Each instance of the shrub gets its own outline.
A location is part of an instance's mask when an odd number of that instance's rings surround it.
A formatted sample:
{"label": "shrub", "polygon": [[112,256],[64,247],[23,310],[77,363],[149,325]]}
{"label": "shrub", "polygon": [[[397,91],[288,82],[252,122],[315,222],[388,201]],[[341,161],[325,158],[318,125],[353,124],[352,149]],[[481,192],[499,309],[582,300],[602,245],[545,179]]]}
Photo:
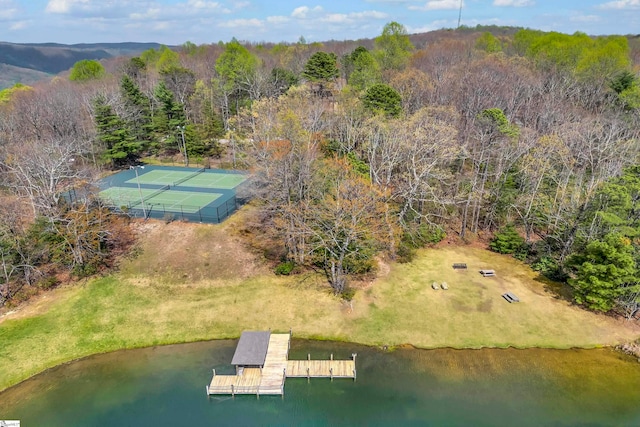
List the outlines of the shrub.
{"label": "shrub", "polygon": [[520,236],[513,225],[509,224],[496,234],[489,245],[490,249],[501,254],[514,254],[522,249],[525,243],[524,238]]}
{"label": "shrub", "polygon": [[49,276],[44,278],[37,283],[37,286],[42,289],[49,289],[54,287],[60,284],[60,282],[56,276]]}
{"label": "shrub", "polygon": [[355,296],[356,290],[356,289],[349,287],[345,287],[341,294],[342,298],[346,301],[352,301],[353,297]]}
{"label": "shrub", "polygon": [[284,261],[286,262],[282,262],[276,266],[275,271],[274,271],[276,275],[290,275],[293,270],[295,266],[294,262],[292,261]]}

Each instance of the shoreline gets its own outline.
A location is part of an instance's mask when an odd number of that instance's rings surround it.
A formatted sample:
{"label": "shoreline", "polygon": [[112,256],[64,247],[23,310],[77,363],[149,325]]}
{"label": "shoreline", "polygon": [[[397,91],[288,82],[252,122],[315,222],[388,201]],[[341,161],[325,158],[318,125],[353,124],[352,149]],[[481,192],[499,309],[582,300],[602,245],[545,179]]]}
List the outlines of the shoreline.
{"label": "shoreline", "polygon": [[[607,345],[581,346],[554,347],[546,346],[516,346],[512,345],[502,346],[459,347],[453,346],[421,347],[408,343],[393,345],[384,345],[370,344],[328,337],[315,337],[311,338],[307,337],[292,337],[293,340],[324,342],[351,343],[360,346],[378,349],[385,352],[392,352],[398,349],[403,349],[427,351],[438,350],[456,350],[463,351],[486,350],[555,350],[559,351],[611,349],[630,356],[638,358],[640,364],[640,344],[632,343],[626,343]],[[184,345],[216,341],[231,341],[239,339],[239,335],[231,337],[224,337],[190,341],[160,343],[160,344],[126,347],[118,348],[77,357],[71,359],[48,367],[27,377],[17,382],[0,389],[0,395],[4,392],[48,371],[89,358],[118,352],[131,351],[168,346]],[[631,352],[636,350],[638,353]]]}

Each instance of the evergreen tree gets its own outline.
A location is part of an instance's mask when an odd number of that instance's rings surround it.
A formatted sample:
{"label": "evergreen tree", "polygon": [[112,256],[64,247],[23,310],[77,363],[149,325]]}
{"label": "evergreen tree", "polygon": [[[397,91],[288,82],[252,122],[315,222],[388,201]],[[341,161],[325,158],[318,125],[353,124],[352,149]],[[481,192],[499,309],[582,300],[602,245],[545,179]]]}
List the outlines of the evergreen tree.
{"label": "evergreen tree", "polygon": [[398,117],[402,111],[401,101],[402,102],[400,94],[394,89],[386,84],[379,83],[371,86],[365,93],[363,100],[364,106],[370,111],[376,113],[382,113],[390,117]]}
{"label": "evergreen tree", "polygon": [[148,142],[152,140],[152,132],[151,103],[149,99],[139,88],[129,76],[126,75],[122,77],[120,88],[125,107],[126,115],[124,119],[134,136],[140,141],[146,141]]}
{"label": "evergreen tree", "polygon": [[185,126],[186,122],[184,115],[184,109],[182,105],[176,101],[173,93],[167,88],[162,80],[156,87],[154,93],[156,99],[159,105],[159,113],[153,117],[153,126],[158,138],[161,142],[161,148],[169,151],[178,150],[182,143],[181,136],[180,127]]}
{"label": "evergreen tree", "polygon": [[501,254],[514,254],[525,245],[525,239],[519,235],[512,223],[503,228],[500,232],[495,234],[494,238],[489,245],[490,249]]}
{"label": "evergreen tree", "polygon": [[339,76],[339,71],[337,65],[337,58],[335,54],[320,51],[313,54],[306,63],[302,75],[308,80],[312,82],[327,82],[333,80]]}
{"label": "evergreen tree", "polygon": [[94,115],[97,131],[97,140],[103,144],[103,158],[107,161],[111,163],[112,167],[121,167],[129,164],[133,164],[138,158],[141,150],[141,145],[129,131],[125,123],[115,113],[104,97],[98,96],[94,101]]}
{"label": "evergreen tree", "polygon": [[584,305],[593,310],[606,312],[614,307],[616,300],[631,283],[637,282],[636,273],[637,273],[636,262],[634,258],[635,252],[630,240],[626,237],[618,233],[609,233],[601,240],[590,242],[583,253],[575,256],[573,262],[577,267],[576,278],[569,279],[569,283],[574,289],[574,297],[577,303]]}

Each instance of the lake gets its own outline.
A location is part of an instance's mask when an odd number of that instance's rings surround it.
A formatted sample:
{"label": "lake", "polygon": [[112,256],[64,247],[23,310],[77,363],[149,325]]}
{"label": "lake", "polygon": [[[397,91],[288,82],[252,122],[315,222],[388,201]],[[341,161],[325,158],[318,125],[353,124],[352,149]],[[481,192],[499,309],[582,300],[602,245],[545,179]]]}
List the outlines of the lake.
{"label": "lake", "polygon": [[23,426],[251,426],[255,425],[316,426],[340,425],[490,426],[640,426],[640,364],[635,359],[608,349],[585,350],[503,349],[459,350],[448,349],[424,350],[401,348],[391,351],[345,343],[292,340],[290,359],[304,359],[309,351],[313,358],[328,358],[331,352],[338,358],[346,358],[357,351],[357,381],[342,379],[286,379],[285,396],[235,396],[206,397],[205,386],[210,380],[212,367],[219,373],[232,373],[231,360],[237,341],[227,340],[167,346],[98,355],[54,368],[0,394],[0,419],[20,419]]}

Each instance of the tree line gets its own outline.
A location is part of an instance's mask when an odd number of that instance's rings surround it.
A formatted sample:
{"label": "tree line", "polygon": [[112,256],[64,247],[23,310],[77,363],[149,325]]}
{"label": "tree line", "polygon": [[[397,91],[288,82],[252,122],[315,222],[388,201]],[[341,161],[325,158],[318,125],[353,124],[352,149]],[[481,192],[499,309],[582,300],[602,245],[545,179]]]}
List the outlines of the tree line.
{"label": "tree line", "polygon": [[[639,153],[640,86],[637,74],[639,46],[620,36],[598,37],[520,30],[508,35],[477,31],[441,32],[441,36],[416,49],[402,24],[389,23],[374,41],[277,44],[222,43],[198,46],[187,42],[177,51],[153,48],[134,58],[77,64],[68,76],[39,87],[14,89],[0,97],[2,168],[7,197],[19,196],[30,202],[32,221],[24,221],[22,235],[37,224],[55,224],[61,213],[78,210],[59,199],[65,190],[82,182],[90,184],[97,170],[126,168],[149,156],[171,156],[176,159],[219,158],[228,166],[252,171],[253,194],[259,205],[256,221],[251,222],[265,252],[288,267],[278,269],[284,273],[298,266],[320,268],[337,294],[348,291],[349,277],[375,270],[375,257],[382,252],[403,262],[411,259],[416,249],[452,234],[462,240],[493,237],[491,248],[524,259],[543,274],[570,285],[575,301],[597,311],[616,310],[630,318],[639,308]],[[5,243],[4,271],[21,271],[19,249]],[[21,232],[6,227],[1,242],[13,242]],[[39,164],[60,160],[41,173]],[[98,201],[93,201],[85,210],[101,209]],[[4,288],[16,277],[5,273]],[[84,257],[76,257],[73,265],[83,265]]]}

